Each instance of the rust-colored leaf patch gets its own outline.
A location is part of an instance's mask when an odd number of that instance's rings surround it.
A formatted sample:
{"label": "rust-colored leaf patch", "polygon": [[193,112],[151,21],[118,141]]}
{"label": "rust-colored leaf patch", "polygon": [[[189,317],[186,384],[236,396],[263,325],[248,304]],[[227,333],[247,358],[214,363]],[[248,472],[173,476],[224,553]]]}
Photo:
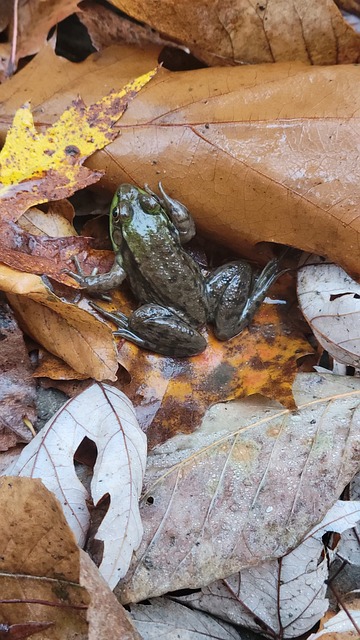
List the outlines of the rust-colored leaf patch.
{"label": "rust-colored leaf patch", "polygon": [[[195,357],[178,359],[160,356],[139,348],[124,340],[119,349],[119,361],[131,374],[131,383],[121,387],[135,405],[138,419],[143,429],[147,431],[150,447],[164,441],[179,432],[192,432],[198,427],[207,409],[213,404],[258,393],[281,402],[286,407],[293,408],[292,385],[297,369],[297,359],[312,351],[310,346],[288,320],[288,311],[286,305],[271,305],[263,304],[250,327],[231,340],[223,342],[218,341],[210,331],[207,335],[208,346],[203,353]],[[129,314],[129,304],[122,298],[121,309]],[[116,298],[118,305],[120,294],[116,293]]]}

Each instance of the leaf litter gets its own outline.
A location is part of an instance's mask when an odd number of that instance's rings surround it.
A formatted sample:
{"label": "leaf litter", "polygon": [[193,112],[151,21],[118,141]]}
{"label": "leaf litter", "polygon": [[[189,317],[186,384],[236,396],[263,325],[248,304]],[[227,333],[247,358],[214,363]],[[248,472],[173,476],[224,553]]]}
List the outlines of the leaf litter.
{"label": "leaf litter", "polygon": [[[153,497],[152,495],[151,498]],[[262,488],[261,489],[262,491]],[[150,561],[151,563],[151,560]]]}
{"label": "leaf litter", "polygon": [[[27,478],[0,477],[0,507],[2,516],[0,524],[0,545],[1,561],[0,584],[0,620],[10,628],[4,637],[27,637],[19,632],[31,631],[31,620],[34,624],[33,630],[40,632],[42,640],[52,640],[56,637],[85,640],[88,628],[86,614],[89,598],[87,591],[80,584],[80,566],[79,549],[71,532],[59,503],[51,492],[46,489],[41,481]],[[54,635],[54,627],[58,635]],[[1,630],[5,632],[1,624]]]}
{"label": "leaf litter", "polygon": [[293,413],[267,401],[242,400],[235,403],[213,407],[199,429],[191,435],[176,436],[150,451],[145,479],[145,492],[141,500],[140,509],[144,527],[144,537],[126,577],[118,586],[116,591],[123,602],[132,602],[183,588],[197,588],[268,559],[281,557],[299,543],[307,532],[321,519],[359,468],[358,449],[360,383],[357,379],[313,374],[299,374],[294,387],[294,395],[299,409]]}
{"label": "leaf litter", "polygon": [[360,369],[360,337],[359,330],[360,308],[360,284],[355,281],[340,267],[334,264],[316,264],[320,260],[316,257],[310,256],[307,261],[315,264],[304,266],[299,270],[297,288],[300,307],[316,338],[323,348],[338,362]]}
{"label": "leaf litter", "polygon": [[329,555],[334,555],[334,551],[325,548],[322,539],[326,532],[335,531],[341,534],[341,540],[348,529],[356,523],[360,514],[360,503],[337,501],[324,518],[304,539],[294,550],[279,559],[262,563],[220,581],[215,582],[190,595],[180,596],[170,596],[177,601],[219,617],[233,624],[242,626],[270,637],[281,637],[286,638],[297,637],[312,629],[328,609],[329,604],[326,594],[326,583],[329,573],[328,569]]}
{"label": "leaf litter", "polygon": [[59,500],[69,523],[80,545],[84,545],[90,522],[90,517],[86,502],[90,496],[76,475],[73,458],[77,449],[86,436],[93,441],[98,449],[91,484],[91,497],[95,505],[106,495],[110,495],[110,506],[96,533],[96,539],[104,543],[104,551],[100,571],[109,584],[114,587],[127,570],[133,550],[139,546],[142,535],[142,526],[139,514],[138,504],[146,462],[146,437],[138,426],[132,405],[123,393],[108,385],[93,384],[80,394],[63,405],[42,430],[23,451],[17,461],[7,470],[7,474],[40,478]]}

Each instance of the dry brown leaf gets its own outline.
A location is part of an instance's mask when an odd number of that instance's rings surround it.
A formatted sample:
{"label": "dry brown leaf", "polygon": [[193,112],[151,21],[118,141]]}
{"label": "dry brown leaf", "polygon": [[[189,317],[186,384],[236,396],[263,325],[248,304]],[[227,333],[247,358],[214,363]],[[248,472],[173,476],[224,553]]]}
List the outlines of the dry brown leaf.
{"label": "dry brown leaf", "polygon": [[211,0],[184,0],[180,3],[175,0],[169,0],[165,3],[160,3],[156,0],[109,0],[118,8],[140,21],[148,24],[167,36],[187,45],[195,55],[210,64],[234,64],[270,62],[297,60],[314,64],[339,64],[359,61],[360,52],[360,37],[344,20],[340,12],[332,0],[319,0],[315,3],[311,0],[299,0],[292,2],[281,0],[250,3],[246,0],[221,1],[215,3]]}
{"label": "dry brown leaf", "polygon": [[88,640],[108,640],[111,638],[125,640],[142,640],[126,611],[118,601],[113,593],[101,576],[96,566],[85,552],[80,551],[80,582],[87,590],[91,598],[88,610],[87,618],[89,623],[89,636]]}
{"label": "dry brown leaf", "polygon": [[0,289],[7,291],[11,305],[21,320],[21,325],[27,333],[39,341],[52,353],[64,359],[74,368],[88,377],[99,379],[116,380],[117,356],[111,330],[107,325],[98,321],[90,312],[90,308],[81,308],[74,304],[66,303],[55,295],[42,281],[38,276],[17,272],[5,266],[0,266]]}
{"label": "dry brown leaf", "polygon": [[[27,291],[25,295],[8,294],[8,299],[12,307],[21,321],[21,325],[28,335],[38,341],[53,354],[63,359],[73,368],[81,374],[99,380],[116,380],[117,356],[111,329],[106,325],[98,321],[90,312],[90,307],[84,309],[73,304],[65,303],[43,285],[39,279],[39,289],[32,292]],[[0,282],[7,267],[0,267]],[[15,272],[9,269],[11,273],[6,279],[8,288],[9,279],[14,276]],[[14,282],[14,291],[18,282]],[[18,272],[17,281],[21,278]]]}
{"label": "dry brown leaf", "polygon": [[35,386],[32,376],[32,370],[22,334],[8,305],[0,300],[0,340],[1,344],[0,361],[0,451],[5,451],[21,442],[27,442],[31,440],[32,434],[24,419],[34,424],[36,418],[35,401]]}
{"label": "dry brown leaf", "polygon": [[174,45],[168,41],[161,38],[158,33],[146,25],[140,25],[122,15],[110,10],[107,6],[103,6],[91,0],[86,0],[81,2],[76,15],[87,29],[92,43],[97,50],[101,50],[114,44],[130,44],[142,47],[149,45],[157,45],[162,46],[170,44]]}
{"label": "dry brown leaf", "polygon": [[[357,112],[360,106],[360,92],[356,66],[310,67],[294,64],[284,64],[228,69],[205,69],[173,74],[163,70],[129,107],[120,124],[121,136],[104,151],[98,152],[87,164],[107,171],[102,183],[113,191],[120,182],[148,183],[155,189],[160,178],[168,192],[186,204],[195,218],[199,230],[211,235],[241,253],[251,254],[250,247],[262,240],[286,244],[329,257],[355,276],[359,274],[358,251],[360,184],[358,173]],[[79,65],[56,58],[48,48],[0,90],[3,112],[2,131],[14,107],[31,89],[35,111],[41,103],[41,123],[51,122],[63,107],[62,90],[66,100],[79,92],[89,101],[97,98],[104,89],[112,87],[114,75],[122,82],[149,67],[149,54],[124,47],[113,47]],[[50,65],[54,71],[47,85],[34,88],[33,75],[40,77]]]}
{"label": "dry brown leaf", "polygon": [[58,237],[77,236],[76,231],[72,224],[72,220],[74,215],[74,210],[70,202],[66,200],[51,203],[47,212],[34,207],[25,212],[18,221],[18,225],[25,231],[33,235],[45,235],[49,237]]}
{"label": "dry brown leaf", "polygon": [[41,635],[42,640],[58,640],[65,637],[69,640],[87,640],[86,610],[89,598],[85,590],[79,583],[79,551],[59,504],[51,493],[45,488],[40,480],[22,478],[0,477],[0,508],[1,512],[0,539],[1,570],[0,577],[0,623],[10,627],[18,625],[25,631],[29,621],[40,623]]}
{"label": "dry brown leaf", "polygon": [[16,69],[18,61],[22,58],[37,53],[46,42],[50,29],[75,11],[80,0],[34,0],[18,0],[16,16],[16,29],[15,56],[12,60],[12,46],[14,23],[13,2],[3,1],[0,11],[2,15],[1,25],[2,30],[8,27],[9,41],[0,43],[0,78],[3,79],[13,73]]}
{"label": "dry brown leaf", "polygon": [[[82,374],[77,371],[58,357],[43,349],[39,349],[38,364],[33,374],[34,378],[50,378],[52,381],[85,380],[89,377],[85,374]],[[70,396],[74,394],[66,394]],[[57,385],[50,385],[53,386]]]}
{"label": "dry brown leaf", "polygon": [[354,13],[356,15],[360,15],[360,4],[359,0],[335,0],[337,5],[342,9],[350,13]]}
{"label": "dry brown leaf", "polygon": [[33,576],[41,576],[53,578],[62,578],[76,583],[79,579],[79,550],[72,533],[68,526],[60,505],[51,492],[37,479],[2,476],[0,480],[0,510],[2,514],[0,543],[1,555],[1,571],[9,573],[20,573]]}

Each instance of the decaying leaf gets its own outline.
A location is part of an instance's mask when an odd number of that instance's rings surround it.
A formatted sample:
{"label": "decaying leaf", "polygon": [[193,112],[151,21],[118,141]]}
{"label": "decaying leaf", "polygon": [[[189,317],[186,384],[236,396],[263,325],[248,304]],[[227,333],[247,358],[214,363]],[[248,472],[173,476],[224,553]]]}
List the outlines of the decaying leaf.
{"label": "decaying leaf", "polygon": [[52,640],[56,637],[72,640],[86,640],[87,636],[86,612],[89,599],[85,589],[79,585],[79,551],[59,504],[52,494],[44,486],[40,480],[12,477],[0,477],[0,510],[2,514],[0,528],[0,554],[1,558],[0,587],[0,623],[10,626],[19,624],[26,626],[29,622],[52,623],[43,627],[41,638],[45,640]]}
{"label": "decaying leaf", "polygon": [[13,73],[16,69],[18,60],[24,57],[37,53],[41,47],[45,45],[50,29],[59,22],[69,16],[76,10],[79,0],[46,0],[45,4],[42,0],[20,0],[16,3],[15,48],[14,56],[12,56],[12,41],[14,30],[14,3],[8,0],[4,0],[0,9],[2,20],[0,18],[1,30],[8,28],[9,41],[4,42],[4,33],[0,47],[0,76],[2,80]]}
{"label": "decaying leaf", "polygon": [[315,336],[324,349],[330,353],[336,361],[355,367],[360,369],[360,335],[359,330],[360,308],[360,285],[349,277],[347,273],[335,264],[314,264],[310,266],[305,266],[299,271],[297,288],[300,306],[303,313],[310,325]]}
{"label": "decaying leaf", "polygon": [[23,336],[8,305],[0,300],[0,340],[1,344],[0,357],[0,451],[5,451],[21,442],[29,442],[32,434],[26,422],[34,423],[36,418],[35,401],[35,387],[29,357],[24,342]]}
{"label": "decaying leaf", "polygon": [[89,635],[88,640],[108,640],[111,638],[118,640],[142,640],[131,620],[129,615],[118,601],[113,593],[100,574],[98,569],[87,554],[83,551],[80,551],[80,579],[81,583],[87,590],[90,596],[90,601],[87,613],[87,618],[89,625]]}
{"label": "decaying leaf", "polygon": [[96,538],[104,543],[104,552],[100,572],[112,588],[126,572],[134,549],[138,548],[142,534],[142,524],[139,516],[138,503],[146,461],[146,437],[138,426],[132,404],[124,394],[111,386],[94,384],[66,403],[23,451],[20,457],[8,472],[14,475],[40,477],[48,488],[57,496],[63,507],[67,520],[80,544],[84,544],[89,524],[89,514],[86,504],[89,495],[75,473],[73,455],[85,436],[96,443],[97,455],[91,486],[91,497],[96,505],[106,494],[110,494],[110,506],[97,531]]}
{"label": "decaying leaf", "polygon": [[137,629],[141,634],[142,640],[151,640],[156,637],[175,638],[182,640],[241,640],[241,636],[235,628],[221,620],[217,620],[207,614],[192,610],[178,603],[172,601],[166,598],[157,598],[150,600],[148,604],[131,605],[130,611]]}
{"label": "decaying leaf", "polygon": [[5,143],[0,153],[0,214],[2,221],[15,221],[31,206],[51,200],[66,198],[80,188],[96,182],[102,174],[88,169],[82,166],[85,159],[96,150],[103,147],[116,138],[118,133],[114,126],[126,109],[129,102],[156,73],[155,69],[129,83],[119,91],[113,91],[96,103],[86,107],[82,99],[78,98],[61,115],[58,120],[43,133],[38,132],[34,124],[33,117],[28,104],[17,110],[12,125],[7,134]]}
{"label": "decaying leaf", "polygon": [[90,312],[89,308],[82,308],[74,304],[68,303],[58,297],[46,286],[38,276],[17,272],[7,267],[0,267],[0,288],[13,293],[8,293],[8,298],[11,305],[21,319],[21,324],[27,333],[40,343],[52,353],[64,359],[73,368],[85,377],[91,377],[97,380],[115,380],[118,366],[115,346],[113,341],[111,329],[106,325],[98,321]]}
{"label": "decaying leaf", "polygon": [[359,379],[313,374],[300,374],[294,385],[294,396],[299,409],[292,413],[266,401],[243,400],[213,407],[199,429],[191,435],[176,436],[150,452],[145,480],[145,491],[141,503],[144,537],[125,579],[116,588],[123,602],[135,601],[183,588],[196,588],[268,559],[281,557],[299,543],[309,529],[319,522],[359,468],[358,449],[360,383]]}
{"label": "decaying leaf", "polygon": [[295,3],[281,0],[275,2],[253,3],[242,0],[215,3],[210,0],[185,0],[180,4],[175,0],[168,0],[165,4],[152,0],[111,0],[112,4],[138,20],[149,24],[154,28],[179,42],[185,43],[193,53],[209,64],[236,64],[270,62],[277,62],[285,60],[299,60],[313,64],[335,64],[358,61],[360,54],[360,38],[343,19],[333,0],[318,0],[316,4],[308,0],[299,0]]}
{"label": "decaying leaf", "polygon": [[[193,432],[200,424],[205,412],[212,404],[257,393],[277,400],[289,408],[293,408],[292,384],[296,374],[298,358],[309,353],[310,347],[290,321],[287,305],[263,304],[248,329],[229,341],[219,342],[209,330],[206,335],[208,346],[202,354],[189,358],[173,358],[156,355],[127,342],[121,341],[118,355],[119,361],[131,375],[130,383],[122,387],[134,404],[140,425],[146,431],[150,448],[181,432]],[[116,306],[128,314],[132,310],[125,296],[117,292],[114,298]],[[277,299],[282,298],[282,283],[271,288],[271,294]]]}
{"label": "decaying leaf", "polygon": [[90,0],[83,0],[76,13],[79,19],[85,26],[93,45],[97,51],[118,43],[133,45],[143,48],[148,45],[157,45],[162,46],[169,45],[176,46],[174,43],[164,39],[155,31],[147,25],[139,24],[121,14],[110,10],[108,6],[98,4]]}
{"label": "decaying leaf", "polygon": [[335,531],[342,534],[359,519],[360,503],[337,501],[324,518],[306,537],[296,549],[277,560],[262,563],[220,581],[216,581],[199,592],[183,596],[173,596],[178,601],[216,616],[233,624],[239,625],[273,638],[277,637],[290,638],[297,637],[310,630],[322,617],[327,610],[329,604],[326,595],[326,581],[328,577],[328,559],[321,537],[328,531]]}
{"label": "decaying leaf", "polygon": [[[173,74],[162,70],[132,104],[121,120],[121,137],[86,163],[96,170],[104,169],[103,185],[113,192],[120,182],[148,183],[155,190],[160,178],[167,193],[185,203],[193,215],[200,233],[205,233],[230,246],[238,253],[254,257],[254,245],[262,241],[277,242],[329,257],[355,277],[359,274],[358,251],[360,184],[358,177],[357,114],[360,104],[360,92],[357,66],[312,67],[293,63],[205,69]],[[128,47],[113,47],[79,65],[59,59],[48,49],[0,90],[2,113],[0,124],[3,133],[16,105],[31,91],[34,109],[41,104],[41,123],[49,126],[63,109],[70,96],[80,94],[89,102],[99,99],[104,86],[112,87],[114,75],[125,82],[148,66],[153,52],[133,51]],[[55,72],[46,87],[33,88],[32,74],[43,75],[50,66]]]}

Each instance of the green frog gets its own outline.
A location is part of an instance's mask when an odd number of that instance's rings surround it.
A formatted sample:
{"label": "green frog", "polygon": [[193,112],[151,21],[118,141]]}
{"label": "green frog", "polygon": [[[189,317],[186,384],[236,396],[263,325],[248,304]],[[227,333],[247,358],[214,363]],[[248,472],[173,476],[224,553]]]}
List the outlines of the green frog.
{"label": "green frog", "polygon": [[248,263],[241,260],[230,262],[216,269],[205,277],[196,261],[182,247],[195,235],[195,225],[187,207],[167,195],[159,182],[160,198],[148,188],[142,189],[130,184],[120,184],[112,201],[110,211],[110,234],[115,254],[114,264],[110,272],[100,275],[85,276],[77,263],[78,273],[69,272],[75,280],[91,294],[100,294],[118,287],[126,277],[135,296],[142,305],[128,317],[121,312],[109,313],[93,302],[94,308],[117,325],[118,329],[114,333],[144,348],[167,356],[178,357],[192,356],[201,352],[206,348],[206,340],[199,330],[208,322],[212,323],[216,337],[220,340],[228,340],[241,332],[250,322],[266,295],[268,289],[279,274],[278,260],[274,259],[268,263],[258,277],[254,277],[252,269]]}

